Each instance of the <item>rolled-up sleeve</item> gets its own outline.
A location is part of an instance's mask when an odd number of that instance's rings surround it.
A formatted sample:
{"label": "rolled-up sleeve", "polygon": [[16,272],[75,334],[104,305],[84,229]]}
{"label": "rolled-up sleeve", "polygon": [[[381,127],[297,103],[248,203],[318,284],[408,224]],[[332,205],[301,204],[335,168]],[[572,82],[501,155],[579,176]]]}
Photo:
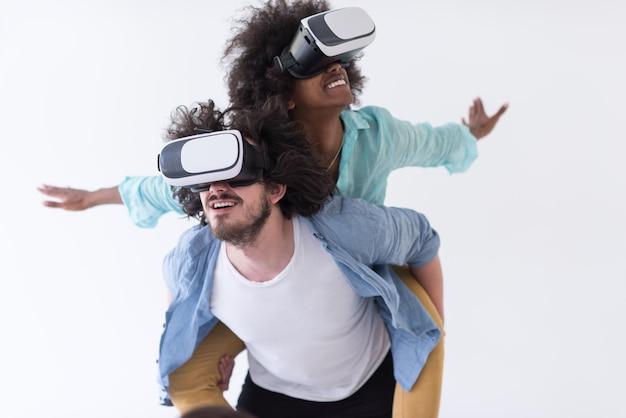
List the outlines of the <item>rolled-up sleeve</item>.
{"label": "rolled-up sleeve", "polygon": [[170,186],[165,182],[161,176],[130,176],[123,179],[119,186],[119,192],[123,202],[133,223],[138,226],[144,228],[152,228],[156,226],[160,217],[169,212],[174,212],[183,216],[184,212],[179,203],[175,200]]}
{"label": "rolled-up sleeve", "polygon": [[352,258],[366,265],[387,264],[401,265],[407,263],[412,266],[418,267],[426,264],[434,259],[438,253],[440,245],[440,239],[438,234],[431,226],[427,218],[422,214],[411,209],[387,207],[378,205],[374,205],[360,199],[348,199],[337,197],[324,207],[323,216],[313,217],[313,221],[323,229],[323,235],[330,241],[338,244],[336,250],[345,250]]}

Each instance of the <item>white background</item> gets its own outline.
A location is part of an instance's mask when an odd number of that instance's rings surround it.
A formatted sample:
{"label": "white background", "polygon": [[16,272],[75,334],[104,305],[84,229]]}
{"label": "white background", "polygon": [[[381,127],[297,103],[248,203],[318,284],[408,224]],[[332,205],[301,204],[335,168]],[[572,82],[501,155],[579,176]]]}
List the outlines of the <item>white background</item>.
{"label": "white background", "polygon": [[[616,0],[504,0],[334,1],[334,7],[361,5],[376,20],[378,35],[360,63],[369,80],[361,102],[388,107],[398,118],[435,124],[461,121],[474,97],[481,96],[490,114],[506,101],[511,105],[492,134],[479,142],[480,157],[467,173],[451,176],[443,169],[401,169],[390,178],[387,204],[411,207],[426,213],[443,238],[441,253],[445,271],[447,324],[446,361],[441,417],[623,417],[626,367],[624,333],[626,278],[625,129],[626,93],[626,4]],[[0,303],[1,417],[176,417],[175,409],[158,406],[155,361],[166,300],[159,264],[180,233],[194,223],[169,214],[152,231],[134,227],[122,206],[103,206],[78,214],[45,208],[35,186],[44,183],[90,189],[117,184],[126,175],[156,175],[156,158],[171,109],[178,105],[211,98],[224,107],[226,95],[219,59],[230,25],[228,20],[246,1],[215,2],[195,0],[24,1],[0,0],[0,117],[2,144],[0,171],[4,192],[0,225],[2,299]],[[240,356],[229,399],[235,400],[246,360]]]}

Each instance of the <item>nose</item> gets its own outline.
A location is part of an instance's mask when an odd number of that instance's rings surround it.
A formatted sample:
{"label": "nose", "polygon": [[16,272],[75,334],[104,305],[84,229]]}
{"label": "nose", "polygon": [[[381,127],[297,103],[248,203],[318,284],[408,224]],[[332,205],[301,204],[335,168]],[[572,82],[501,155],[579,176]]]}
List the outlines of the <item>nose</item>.
{"label": "nose", "polygon": [[229,187],[228,183],[224,181],[220,181],[220,182],[212,182],[207,190],[210,194],[216,194],[220,192],[226,191]]}
{"label": "nose", "polygon": [[333,62],[326,67],[326,72],[328,73],[337,72],[342,68],[339,62]]}
{"label": "nose", "polygon": [[211,183],[211,185],[210,189],[213,190],[224,190],[228,188],[229,186],[227,182],[225,181],[217,181],[219,182],[215,182]]}

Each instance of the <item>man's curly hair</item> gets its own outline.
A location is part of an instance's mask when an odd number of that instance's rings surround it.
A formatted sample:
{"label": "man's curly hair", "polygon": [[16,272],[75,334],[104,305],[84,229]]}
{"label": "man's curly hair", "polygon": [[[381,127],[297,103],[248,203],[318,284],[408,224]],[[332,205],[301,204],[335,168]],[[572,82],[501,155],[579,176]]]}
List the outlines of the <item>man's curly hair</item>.
{"label": "man's curly hair", "polygon": [[[171,123],[166,132],[166,138],[171,140],[196,134],[195,128],[209,129],[215,131],[230,129],[238,129],[244,137],[261,146],[275,163],[273,168],[264,172],[262,182],[269,184],[282,184],[287,186],[285,195],[279,203],[281,210],[285,217],[290,218],[295,214],[303,216],[311,216],[319,211],[333,193],[335,184],[329,173],[311,153],[310,146],[299,123],[290,120],[281,99],[273,96],[261,108],[253,109],[230,108],[222,112],[215,107],[215,103],[211,100],[196,103],[190,108],[179,106],[171,113]],[[201,225],[207,225],[199,193],[195,193],[187,188],[173,188],[173,193],[187,215],[200,220]]]}
{"label": "man's curly hair", "polygon": [[[326,0],[268,0],[258,7],[250,5],[244,8],[247,13],[244,17],[235,20],[232,28],[234,35],[225,45],[222,61],[228,71],[225,77],[232,106],[244,108],[253,108],[262,106],[269,97],[276,96],[281,97],[285,106],[291,92],[293,83],[295,79],[286,72],[280,72],[273,64],[274,57],[279,55],[290,43],[299,26],[300,20],[311,15],[332,9]],[[346,69],[355,103],[358,104],[358,97],[362,90],[365,81],[356,62],[359,56],[351,60]]]}

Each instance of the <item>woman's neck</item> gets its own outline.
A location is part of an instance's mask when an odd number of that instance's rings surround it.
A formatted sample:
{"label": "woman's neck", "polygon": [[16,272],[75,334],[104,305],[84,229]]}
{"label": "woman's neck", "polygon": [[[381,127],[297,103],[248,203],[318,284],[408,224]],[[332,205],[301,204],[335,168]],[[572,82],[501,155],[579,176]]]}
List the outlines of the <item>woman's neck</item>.
{"label": "woman's neck", "polygon": [[336,112],[333,117],[319,118],[320,117],[299,119],[303,126],[306,137],[311,146],[311,151],[314,156],[318,158],[323,166],[327,167],[335,181],[337,180],[339,163],[343,143],[344,131],[343,124],[339,116]]}

